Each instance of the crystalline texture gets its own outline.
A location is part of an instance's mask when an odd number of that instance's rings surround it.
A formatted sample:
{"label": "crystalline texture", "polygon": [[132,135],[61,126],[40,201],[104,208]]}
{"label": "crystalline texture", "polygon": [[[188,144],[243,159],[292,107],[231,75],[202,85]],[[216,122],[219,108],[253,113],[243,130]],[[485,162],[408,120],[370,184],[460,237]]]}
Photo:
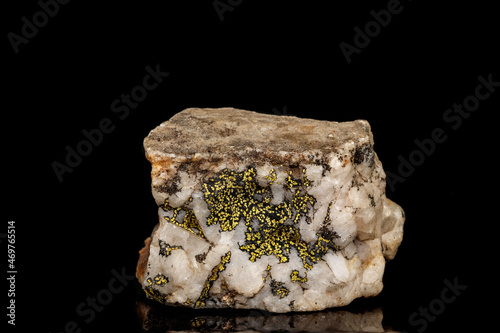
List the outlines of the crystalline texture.
{"label": "crystalline texture", "polygon": [[377,295],[383,288],[382,280],[386,259],[393,258],[402,239],[404,218],[403,209],[385,197],[385,174],[373,148],[373,140],[369,125],[365,120],[340,123],[262,114],[229,108],[213,109],[190,108],[179,113],[153,130],[144,141],[146,156],[152,165],[152,192],[159,209],[159,221],[140,256],[136,274],[148,297],[163,303],[198,308],[256,308],[274,312],[309,311],[346,305],[356,298]]}

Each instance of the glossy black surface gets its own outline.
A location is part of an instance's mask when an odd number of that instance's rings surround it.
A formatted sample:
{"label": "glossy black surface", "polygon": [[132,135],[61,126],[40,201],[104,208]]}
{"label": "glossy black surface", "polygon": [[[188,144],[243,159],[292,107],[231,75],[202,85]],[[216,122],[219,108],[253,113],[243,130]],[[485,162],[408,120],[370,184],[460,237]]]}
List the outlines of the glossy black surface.
{"label": "glossy black surface", "polygon": [[[500,87],[498,39],[499,21],[492,4],[462,3],[437,4],[430,1],[402,1],[388,23],[347,61],[340,44],[355,44],[356,27],[362,29],[394,1],[350,2],[232,1],[232,11],[225,11],[222,22],[212,1],[171,1],[161,5],[153,1],[105,2],[72,1],[59,7],[57,13],[45,19],[40,4],[35,0],[4,4],[4,55],[2,121],[3,218],[0,233],[7,234],[7,221],[16,220],[16,326],[8,325],[9,331],[70,332],[140,332],[144,326],[137,312],[138,292],[134,274],[139,250],[157,222],[157,212],[150,190],[150,167],[144,156],[142,141],[149,131],[183,108],[229,106],[268,113],[340,121],[368,119],[373,129],[376,151],[386,171],[401,177],[388,188],[388,197],[402,206],[406,214],[405,236],[396,258],[386,265],[383,293],[373,299],[357,299],[346,312],[359,313],[381,309],[384,327],[407,332],[445,332],[487,329],[495,308],[488,304],[496,299],[496,281],[497,133]],[[88,156],[70,159],[71,170],[58,179],[53,162],[64,163],[69,150],[78,148]],[[4,302],[3,320],[6,324],[9,285],[5,280],[1,292]],[[7,272],[7,243],[2,234],[2,272]],[[19,45],[16,54],[11,33],[23,35],[32,36]],[[23,26],[34,17],[40,26],[36,33]],[[241,316],[230,311],[212,315],[230,320]],[[474,111],[459,111],[455,105],[466,102]],[[185,312],[173,309],[168,318],[182,317]],[[91,147],[84,145],[91,133],[95,133]],[[156,70],[157,82],[144,78]],[[412,157],[414,167],[403,166]]]}

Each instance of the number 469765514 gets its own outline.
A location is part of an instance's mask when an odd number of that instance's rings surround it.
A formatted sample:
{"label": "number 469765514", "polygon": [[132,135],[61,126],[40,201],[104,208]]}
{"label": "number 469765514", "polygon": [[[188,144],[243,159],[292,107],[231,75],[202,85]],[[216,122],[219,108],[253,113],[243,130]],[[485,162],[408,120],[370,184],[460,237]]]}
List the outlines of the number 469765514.
{"label": "number 469765514", "polygon": [[15,245],[14,247],[15,241],[15,221],[9,221],[8,224],[8,232],[7,230],[8,236],[8,255],[9,269],[13,270],[14,268],[15,270]]}

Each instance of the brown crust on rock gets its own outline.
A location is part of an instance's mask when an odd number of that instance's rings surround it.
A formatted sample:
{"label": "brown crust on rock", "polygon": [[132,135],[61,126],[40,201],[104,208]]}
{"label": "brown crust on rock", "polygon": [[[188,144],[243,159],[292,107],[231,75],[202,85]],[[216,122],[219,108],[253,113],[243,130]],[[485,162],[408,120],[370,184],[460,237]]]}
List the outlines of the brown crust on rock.
{"label": "brown crust on rock", "polygon": [[272,155],[274,161],[282,152],[295,153],[302,153],[305,149],[322,151],[322,155],[335,151],[346,143],[351,142],[358,144],[362,143],[373,144],[369,123],[364,120],[357,120],[349,122],[334,122],[285,116],[278,116],[231,108],[208,109],[190,108],[178,113],[170,119],[151,131],[144,141],[146,156],[151,163],[164,163],[169,158],[194,161],[203,156],[211,159],[232,156],[261,159],[261,154],[266,153]]}
{"label": "brown crust on rock", "polygon": [[139,258],[136,269],[136,277],[142,285],[147,268],[147,265],[150,251],[151,237],[149,237],[144,241],[145,245],[139,252]]}

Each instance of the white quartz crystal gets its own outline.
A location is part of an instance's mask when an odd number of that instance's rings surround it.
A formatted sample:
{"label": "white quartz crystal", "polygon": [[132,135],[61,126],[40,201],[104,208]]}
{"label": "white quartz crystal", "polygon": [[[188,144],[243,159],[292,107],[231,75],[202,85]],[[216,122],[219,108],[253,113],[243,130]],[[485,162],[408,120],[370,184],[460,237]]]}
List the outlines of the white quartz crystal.
{"label": "white quartz crystal", "polygon": [[152,193],[159,207],[159,221],[141,254],[136,274],[148,297],[163,303],[198,308],[255,308],[273,312],[310,311],[346,305],[356,298],[377,295],[383,288],[382,280],[386,260],[394,257],[403,235],[404,213],[400,207],[385,197],[385,174],[373,148],[373,140],[369,125],[365,120],[340,123],[269,115],[229,108],[215,109],[197,109],[191,108],[178,114],[152,131],[145,140],[146,157],[152,164]]}

